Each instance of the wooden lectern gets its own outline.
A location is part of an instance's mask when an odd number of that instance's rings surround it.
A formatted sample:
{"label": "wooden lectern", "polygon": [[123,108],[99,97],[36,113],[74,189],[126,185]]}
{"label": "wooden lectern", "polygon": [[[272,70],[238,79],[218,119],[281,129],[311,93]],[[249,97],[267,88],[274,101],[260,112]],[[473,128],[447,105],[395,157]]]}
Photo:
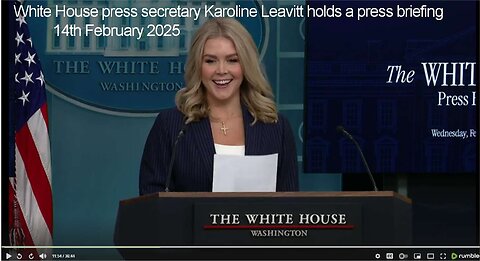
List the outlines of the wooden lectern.
{"label": "wooden lectern", "polygon": [[117,246],[266,246],[282,245],[315,246],[349,246],[410,245],[412,241],[412,223],[411,200],[394,192],[383,191],[381,192],[290,192],[258,193],[182,192],[157,193],[126,200],[120,202],[117,216],[114,241]]}

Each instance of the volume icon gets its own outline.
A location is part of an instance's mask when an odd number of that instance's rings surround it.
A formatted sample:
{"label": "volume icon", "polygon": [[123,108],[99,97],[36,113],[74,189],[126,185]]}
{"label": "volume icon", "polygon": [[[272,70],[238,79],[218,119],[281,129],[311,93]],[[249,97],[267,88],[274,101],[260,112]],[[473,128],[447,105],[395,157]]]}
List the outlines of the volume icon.
{"label": "volume icon", "polygon": [[42,259],[48,258],[46,257],[48,256],[44,253],[43,253],[38,256]]}

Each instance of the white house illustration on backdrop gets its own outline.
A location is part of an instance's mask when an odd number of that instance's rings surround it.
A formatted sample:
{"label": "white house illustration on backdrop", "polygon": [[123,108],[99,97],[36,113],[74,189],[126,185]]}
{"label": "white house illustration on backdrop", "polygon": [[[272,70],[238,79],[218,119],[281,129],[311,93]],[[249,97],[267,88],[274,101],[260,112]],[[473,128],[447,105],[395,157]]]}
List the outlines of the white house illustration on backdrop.
{"label": "white house illustration on backdrop", "polygon": [[[140,14],[136,17],[110,17],[102,21],[100,16],[96,17],[58,17],[52,16],[48,18],[47,27],[48,36],[46,39],[46,52],[50,54],[57,54],[98,55],[118,57],[126,56],[176,56],[185,55],[188,51],[188,45],[193,34],[207,18],[201,15],[198,20],[188,18],[156,17],[142,17]],[[136,0],[120,1],[98,0],[48,0],[48,6],[52,8],[56,5],[64,5],[71,8],[90,7],[95,7],[99,9],[116,7],[123,8],[131,8],[136,7],[138,11],[143,7],[176,7],[199,8],[205,5],[213,5],[224,8],[235,6],[235,1],[205,1],[199,0],[187,1],[169,0],[171,1],[159,0]],[[104,24],[110,27],[119,27],[136,26],[145,28],[142,38],[138,40],[134,37],[122,36],[108,37],[102,36],[98,37],[91,34],[87,36],[84,34],[80,36],[67,36],[63,34],[57,35],[55,27],[58,24],[60,29],[67,25],[75,25],[81,27],[83,32],[86,24],[93,24],[97,26]],[[149,37],[145,36],[148,31],[147,24],[157,25],[158,24],[178,24],[181,34],[176,37]]]}

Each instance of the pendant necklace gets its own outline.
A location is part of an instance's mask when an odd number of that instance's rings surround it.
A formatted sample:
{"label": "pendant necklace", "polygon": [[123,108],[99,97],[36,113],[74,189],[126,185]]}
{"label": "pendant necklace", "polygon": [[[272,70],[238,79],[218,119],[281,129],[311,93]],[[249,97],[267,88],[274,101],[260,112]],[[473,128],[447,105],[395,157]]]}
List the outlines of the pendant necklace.
{"label": "pendant necklace", "polygon": [[221,121],[221,123],[222,127],[220,128],[224,135],[225,137],[227,134],[227,130],[228,132],[229,128],[227,128],[224,121]]}
{"label": "pendant necklace", "polygon": [[[224,136],[227,136],[228,132],[231,129],[226,125],[226,121],[210,116],[210,121],[215,123],[219,123],[221,124],[220,128],[219,128],[221,132],[222,132]],[[235,115],[228,119],[229,120],[231,120],[238,117],[241,117],[241,115]]]}

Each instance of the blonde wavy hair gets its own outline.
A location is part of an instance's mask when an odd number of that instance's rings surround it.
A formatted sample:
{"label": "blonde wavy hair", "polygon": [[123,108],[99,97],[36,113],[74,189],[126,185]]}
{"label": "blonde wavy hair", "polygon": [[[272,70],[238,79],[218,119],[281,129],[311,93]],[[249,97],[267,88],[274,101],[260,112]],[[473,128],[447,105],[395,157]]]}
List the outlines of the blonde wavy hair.
{"label": "blonde wavy hair", "polygon": [[236,20],[232,18],[215,18],[207,21],[199,28],[192,40],[185,68],[185,87],[178,91],[176,95],[176,106],[184,115],[187,123],[199,120],[208,116],[209,112],[209,108],[206,96],[206,90],[201,81],[202,66],[204,47],[207,40],[218,37],[224,37],[231,40],[234,43],[241,67],[244,74],[244,79],[240,88],[241,98],[241,102],[246,105],[254,119],[253,124],[257,121],[268,123],[278,122],[278,113],[274,100],[272,89],[263,72],[260,64],[258,51],[254,42],[251,36],[245,28]]}

